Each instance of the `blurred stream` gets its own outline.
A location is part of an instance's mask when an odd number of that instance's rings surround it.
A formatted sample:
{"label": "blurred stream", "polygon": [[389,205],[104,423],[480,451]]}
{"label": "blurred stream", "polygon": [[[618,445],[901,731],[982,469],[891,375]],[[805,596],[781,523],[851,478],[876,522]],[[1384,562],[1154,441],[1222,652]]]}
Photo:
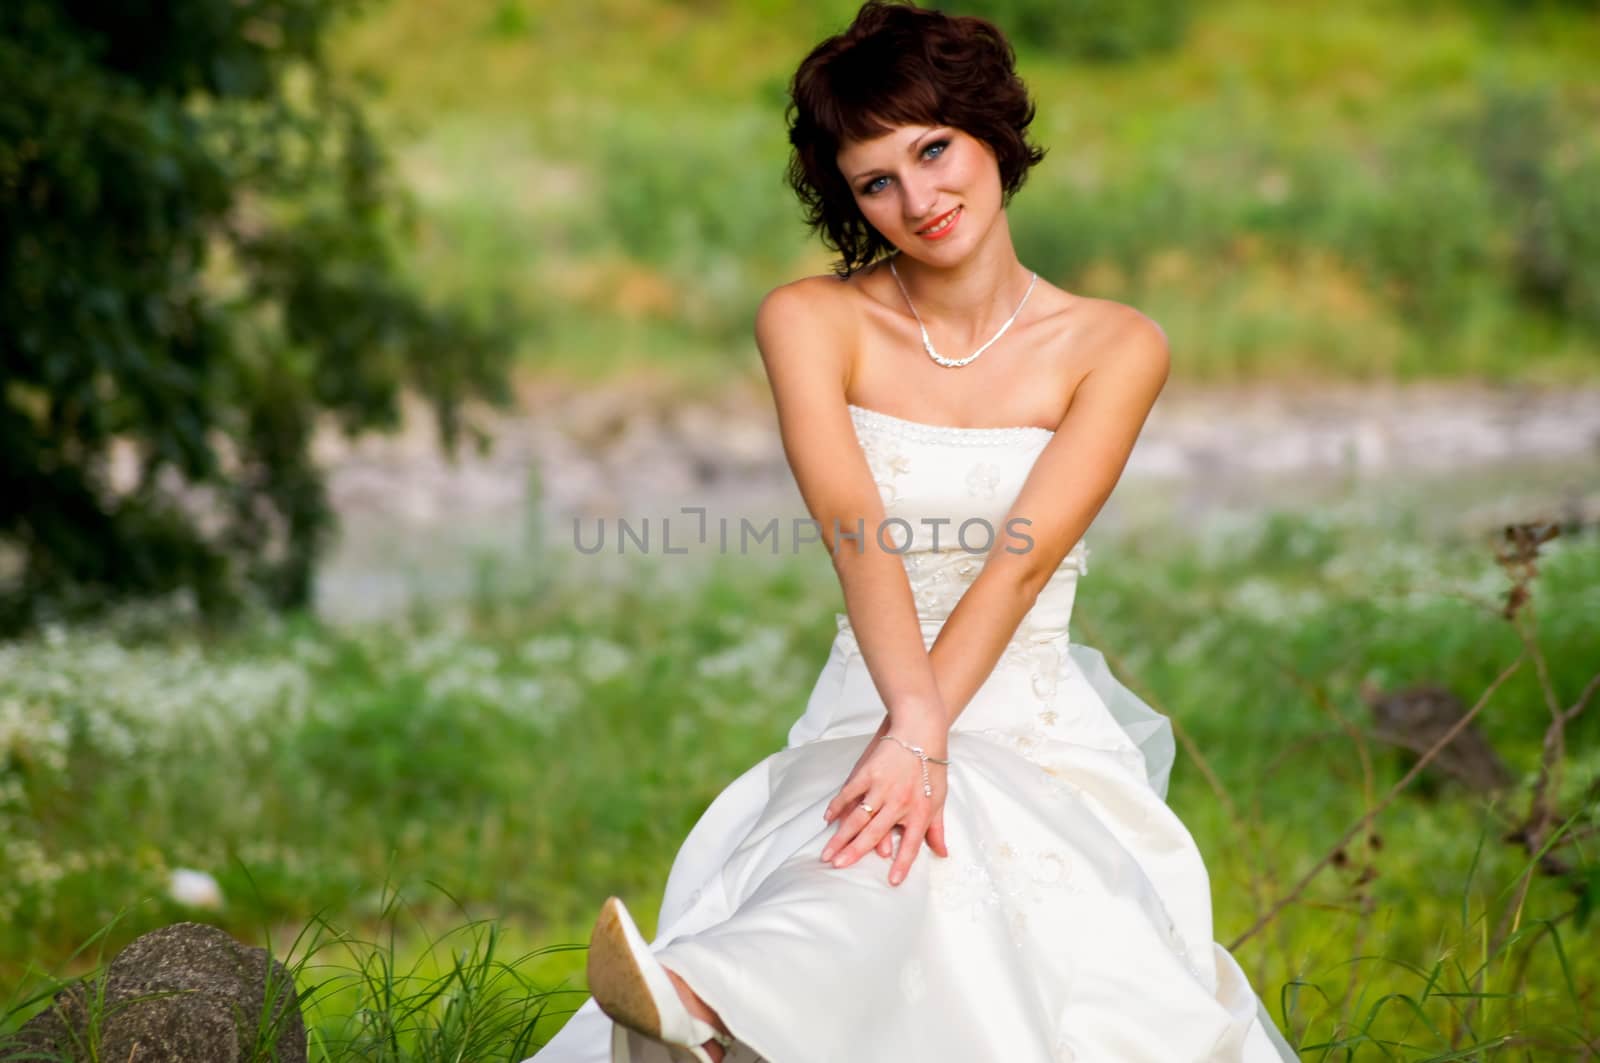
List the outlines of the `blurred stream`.
{"label": "blurred stream", "polygon": [[[353,621],[391,616],[416,604],[536,586],[544,566],[584,566],[601,580],[617,554],[616,517],[651,533],[647,553],[627,543],[628,560],[687,568],[716,554],[719,517],[736,538],[741,517],[756,526],[807,516],[783,457],[769,398],[748,391],[684,402],[628,391],[550,391],[523,397],[518,414],[494,418],[490,451],[444,458],[419,410],[401,435],[345,441],[329,434],[318,442],[343,532],[318,578],[317,608],[328,619]],[[1218,535],[1257,522],[1269,511],[1319,511],[1354,523],[1406,511],[1423,537],[1487,533],[1511,521],[1591,522],[1600,519],[1600,388],[1553,391],[1451,385],[1167,391],[1152,412],[1116,491],[1086,535],[1093,547],[1130,534]],[[604,551],[585,555],[575,547],[574,518],[581,519],[584,543],[593,545],[599,517],[608,518]],[[681,507],[704,507],[711,532],[707,546],[695,542],[699,518]],[[669,522],[672,546],[688,553],[665,555],[659,536]],[[805,545],[820,566],[827,563],[820,545]],[[785,530],[781,549],[792,553],[794,535]]]}

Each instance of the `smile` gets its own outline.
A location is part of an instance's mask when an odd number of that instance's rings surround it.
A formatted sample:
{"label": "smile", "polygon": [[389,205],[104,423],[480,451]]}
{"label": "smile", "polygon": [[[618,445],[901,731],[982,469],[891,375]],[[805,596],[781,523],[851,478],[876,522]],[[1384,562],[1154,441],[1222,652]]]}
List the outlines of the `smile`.
{"label": "smile", "polygon": [[935,223],[916,232],[926,239],[939,239],[952,231],[963,209],[958,206],[939,218]]}

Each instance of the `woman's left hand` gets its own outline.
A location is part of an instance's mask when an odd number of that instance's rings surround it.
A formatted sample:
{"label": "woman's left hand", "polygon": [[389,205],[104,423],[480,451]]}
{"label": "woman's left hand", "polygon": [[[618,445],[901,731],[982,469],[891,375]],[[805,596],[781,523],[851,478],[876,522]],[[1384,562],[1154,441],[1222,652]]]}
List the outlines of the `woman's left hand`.
{"label": "woman's left hand", "polygon": [[[936,724],[918,728],[907,726],[894,727],[887,714],[840,790],[824,811],[827,822],[839,821],[839,828],[823,850],[822,858],[843,869],[871,850],[886,858],[896,856],[888,878],[892,886],[902,883],[925,838],[931,851],[948,858],[943,818],[947,786],[946,766],[930,762],[927,766],[932,796],[924,794],[921,759],[896,742],[880,740],[893,730],[897,737],[926,750],[930,755],[945,758],[949,731]],[[895,829],[902,831],[898,854],[894,853],[893,838]]]}

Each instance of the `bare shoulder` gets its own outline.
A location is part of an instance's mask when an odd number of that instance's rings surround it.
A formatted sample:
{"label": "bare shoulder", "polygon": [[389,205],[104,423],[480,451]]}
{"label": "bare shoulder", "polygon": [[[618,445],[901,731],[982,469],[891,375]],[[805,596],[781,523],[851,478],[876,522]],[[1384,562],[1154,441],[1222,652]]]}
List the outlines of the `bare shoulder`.
{"label": "bare shoulder", "polygon": [[1155,320],[1133,306],[1111,300],[1088,297],[1079,297],[1075,312],[1080,319],[1074,346],[1084,360],[1085,373],[1134,377],[1154,381],[1158,388],[1165,380],[1170,369],[1170,353],[1167,334]]}
{"label": "bare shoulder", "polygon": [[787,338],[804,338],[811,342],[802,345],[813,352],[816,339],[838,339],[845,321],[845,285],[830,275],[817,275],[783,283],[766,294],[755,311],[755,338],[762,349],[762,359],[771,359],[778,348],[796,346],[783,341]]}
{"label": "bare shoulder", "polygon": [[779,286],[764,296],[755,317],[755,339],[772,389],[781,423],[794,424],[834,408],[839,418],[844,416],[852,347],[848,285],[827,275],[806,277]]}
{"label": "bare shoulder", "polygon": [[804,325],[807,332],[832,331],[843,324],[847,306],[848,285],[832,275],[815,275],[798,279],[778,286],[767,293],[758,307],[756,318],[757,338]]}
{"label": "bare shoulder", "polygon": [[[851,286],[830,275],[809,276],[778,286],[765,295],[755,315],[755,339],[781,409],[815,409],[817,403],[828,404],[835,393],[842,408],[851,370],[855,328]],[[799,397],[797,402],[784,401],[790,395]]]}
{"label": "bare shoulder", "polygon": [[1165,332],[1152,318],[1130,305],[1100,298],[1071,295],[1061,300],[1059,343],[1066,406],[1062,426],[1076,419],[1110,416],[1118,423],[1140,423],[1158,398],[1170,375],[1170,356]]}
{"label": "bare shoulder", "polygon": [[880,496],[853,427],[846,399],[858,292],[833,276],[811,276],[779,286],[765,295],[755,317],[756,340],[771,388],[783,450],[802,497],[830,553],[837,556],[836,530],[881,507]]}

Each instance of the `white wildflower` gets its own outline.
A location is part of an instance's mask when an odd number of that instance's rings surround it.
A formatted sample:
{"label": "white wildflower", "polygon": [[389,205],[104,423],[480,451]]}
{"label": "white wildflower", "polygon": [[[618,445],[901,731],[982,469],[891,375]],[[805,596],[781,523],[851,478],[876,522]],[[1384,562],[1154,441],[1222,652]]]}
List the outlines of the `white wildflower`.
{"label": "white wildflower", "polygon": [[788,634],[781,629],[763,626],[751,632],[739,643],[721,652],[701,659],[698,664],[698,672],[704,679],[743,675],[754,680],[771,676],[783,662],[788,646]]}
{"label": "white wildflower", "polygon": [[626,647],[602,638],[596,637],[584,641],[580,661],[580,671],[589,681],[599,683],[614,678],[627,670],[632,662],[632,653]]}
{"label": "white wildflower", "polygon": [[531,639],[522,646],[520,656],[524,662],[535,665],[543,665],[568,661],[573,657],[575,646],[573,639],[565,635],[542,636]]}
{"label": "white wildflower", "polygon": [[188,907],[215,910],[224,906],[220,886],[213,876],[203,871],[185,868],[178,868],[171,871],[168,883],[168,897],[177,903]]}

